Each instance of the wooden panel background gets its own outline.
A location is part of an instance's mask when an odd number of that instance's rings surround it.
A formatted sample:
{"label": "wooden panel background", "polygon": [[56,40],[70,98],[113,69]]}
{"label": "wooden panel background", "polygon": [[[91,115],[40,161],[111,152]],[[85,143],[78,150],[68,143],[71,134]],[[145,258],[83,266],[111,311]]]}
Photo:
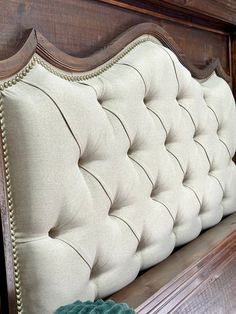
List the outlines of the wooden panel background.
{"label": "wooden panel background", "polygon": [[[28,29],[35,28],[57,47],[70,55],[84,57],[103,47],[119,34],[134,25],[144,22],[153,22],[164,28],[174,39],[185,55],[193,64],[202,68],[213,58],[219,58],[226,73],[231,76],[233,89],[236,97],[236,0],[148,0],[144,1],[138,0],[38,0],[0,0],[0,60],[6,59],[14,54],[20,47]],[[4,299],[2,312],[6,313],[7,304],[6,297],[2,291],[6,285],[4,280],[2,247],[0,245],[0,276],[0,294]],[[11,314],[15,312],[13,303]]]}
{"label": "wooden panel background", "polygon": [[[194,7],[194,2],[176,0],[171,2],[179,5],[173,9],[173,5],[169,6],[170,1],[124,1],[106,0],[102,1],[88,0],[56,0],[52,1],[40,0],[0,0],[0,59],[5,59],[16,52],[27,29],[34,27],[56,46],[62,50],[74,56],[85,56],[104,46],[108,42],[131,26],[143,22],[155,22],[164,28],[174,39],[189,59],[196,65],[203,66],[212,58],[220,58],[223,68],[228,74],[232,76],[231,47],[230,34],[235,28],[235,18],[230,18],[231,11],[223,10],[228,13],[229,17],[225,14],[225,21],[219,20],[215,17],[210,19],[203,16],[197,17],[199,4],[196,0],[196,10],[186,14],[183,10],[184,2]],[[204,1],[206,8],[206,3],[215,1]],[[212,11],[216,6],[210,6]],[[218,14],[222,14],[222,10]]]}

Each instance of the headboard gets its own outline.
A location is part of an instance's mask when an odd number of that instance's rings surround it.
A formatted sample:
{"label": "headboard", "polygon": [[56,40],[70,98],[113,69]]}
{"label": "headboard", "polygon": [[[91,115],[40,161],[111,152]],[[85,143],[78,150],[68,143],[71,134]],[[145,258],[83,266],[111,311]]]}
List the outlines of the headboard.
{"label": "headboard", "polygon": [[[158,9],[152,0],[141,5],[139,1],[72,1],[62,8],[62,18],[58,18],[58,6],[21,1],[11,3],[11,10],[0,10],[3,31],[0,36],[0,104],[1,143],[0,152],[1,239],[0,244],[1,273],[1,297],[8,302],[9,313],[52,313],[58,306],[79,299],[93,299],[108,296],[134,280],[138,273],[165,259],[175,248],[196,238],[200,232],[218,223],[223,217],[235,211],[235,199],[236,169],[232,161],[236,145],[235,103],[231,91],[235,78],[234,57],[235,45],[234,32],[236,23],[224,13],[220,18],[212,5],[209,20],[194,7],[188,12],[176,3],[175,8],[161,0]],[[15,25],[10,24],[12,13],[16,16]],[[25,31],[32,26],[38,28]]]}
{"label": "headboard", "polygon": [[55,48],[37,31],[32,31],[21,51],[5,63],[9,70],[17,57],[25,51],[31,56],[24,67],[19,66],[17,73],[1,82],[1,122],[3,178],[7,198],[3,211],[4,240],[9,249],[5,255],[10,263],[10,242],[13,250],[13,265],[18,313],[52,313],[59,306],[77,299],[86,300],[106,297],[133,281],[140,271],[149,268],[166,258],[176,246],[183,245],[198,236],[201,231],[218,223],[223,217],[235,211],[236,196],[234,187],[236,183],[236,167],[232,160],[236,146],[236,117],[235,104],[229,85],[220,77],[222,69],[217,62],[214,69],[193,71],[193,78],[186,67],[192,68],[180,57],[178,61],[176,45],[165,34],[164,30],[153,24],[143,24],[129,30],[102,52],[98,52],[85,60],[69,57]]}

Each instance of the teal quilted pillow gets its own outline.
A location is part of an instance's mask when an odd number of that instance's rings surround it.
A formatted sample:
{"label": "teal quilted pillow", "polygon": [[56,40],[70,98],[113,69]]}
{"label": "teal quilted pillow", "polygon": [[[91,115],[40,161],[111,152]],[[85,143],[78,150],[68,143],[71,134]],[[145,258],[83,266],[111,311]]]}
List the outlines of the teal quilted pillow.
{"label": "teal quilted pillow", "polygon": [[109,314],[134,314],[135,312],[133,309],[129,308],[127,304],[123,303],[119,304],[111,300],[104,301],[102,300],[96,300],[95,302],[89,301],[84,302],[78,301],[77,301],[72,304],[67,305],[63,306],[56,310],[55,314],[104,314],[102,313]]}

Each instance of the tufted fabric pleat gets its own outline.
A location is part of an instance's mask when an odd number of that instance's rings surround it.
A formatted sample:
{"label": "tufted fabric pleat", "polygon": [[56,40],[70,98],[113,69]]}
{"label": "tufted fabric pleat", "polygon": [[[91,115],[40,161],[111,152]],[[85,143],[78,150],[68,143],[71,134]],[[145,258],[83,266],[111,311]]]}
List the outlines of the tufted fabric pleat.
{"label": "tufted fabric pleat", "polygon": [[236,167],[232,160],[236,147],[236,113],[234,100],[228,84],[214,73],[204,81],[196,81],[172,52],[157,42],[147,41],[140,44],[107,70],[97,76],[82,82],[65,80],[51,73],[40,64],[36,64],[24,79],[3,92],[4,106],[15,214],[17,244],[18,248],[24,312],[28,314],[51,313],[62,304],[70,303],[78,299],[83,300],[106,297],[134,280],[140,270],[146,269],[165,259],[176,246],[185,244],[198,236],[201,231],[218,223],[222,217],[236,211]]}

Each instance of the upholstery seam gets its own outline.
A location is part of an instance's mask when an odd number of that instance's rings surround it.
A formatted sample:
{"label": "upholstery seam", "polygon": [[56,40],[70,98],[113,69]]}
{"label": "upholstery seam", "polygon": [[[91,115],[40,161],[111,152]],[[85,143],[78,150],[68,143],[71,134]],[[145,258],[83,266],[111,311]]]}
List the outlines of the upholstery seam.
{"label": "upholstery seam", "polygon": [[223,193],[224,195],[224,190],[222,185],[219,179],[214,175],[210,173],[208,175],[214,178],[215,178],[215,179],[218,183],[220,186]]}
{"label": "upholstery seam", "polygon": [[44,240],[49,238],[49,236],[47,235],[44,236],[39,238],[28,240],[24,240],[24,238],[19,238],[21,237],[17,238],[20,240],[20,244],[25,244],[38,241]]}
{"label": "upholstery seam", "polygon": [[91,272],[92,268],[85,258],[81,255],[81,254],[73,245],[69,243],[65,240],[57,237],[56,237],[52,239],[54,240],[58,240],[66,244],[74,250],[82,259],[87,265],[89,268]]}
{"label": "upholstery seam", "polygon": [[35,89],[39,90],[50,99],[58,110],[68,129],[78,146],[79,148],[80,155],[82,155],[82,152],[81,147],[72,130],[65,116],[57,103],[53,98],[53,97],[49,95],[46,91],[43,90],[39,87],[33,84],[28,82],[23,81],[21,82],[32,87],[37,88]]}
{"label": "upholstery seam", "polygon": [[199,142],[195,139],[194,138],[194,142],[198,143],[202,148],[204,151],[210,166],[211,168],[211,164],[210,159],[206,150],[204,146]]}
{"label": "upholstery seam", "polygon": [[132,143],[130,137],[126,128],[124,125],[123,121],[122,121],[118,115],[111,110],[103,106],[102,107],[103,109],[109,112],[115,116],[119,121],[123,128],[128,138],[130,145],[131,147],[132,145]]}
{"label": "upholstery seam", "polygon": [[[153,42],[156,44],[158,43],[154,40],[148,35],[144,36],[146,37],[136,39],[126,46],[125,48],[112,58],[111,57],[110,62],[105,62],[104,66],[100,67],[97,69],[91,72],[87,71],[86,74],[78,75],[73,74],[71,75],[65,74],[58,71],[50,65],[49,65],[45,62],[43,58],[40,57],[35,54],[32,59],[32,65],[31,63],[18,75],[16,75],[17,79],[21,79],[21,77],[25,76],[34,65],[36,63],[40,64],[43,67],[48,71],[53,74],[59,77],[68,81],[84,81],[94,77],[96,77],[100,75],[106,71],[123,58],[130,52],[138,46],[143,43],[148,42]],[[10,86],[7,82],[7,87]],[[1,84],[0,86],[0,90],[2,88]]]}
{"label": "upholstery seam", "polygon": [[177,161],[183,173],[185,173],[183,168],[179,160],[176,155],[166,148],[167,152],[169,152]]}
{"label": "upholstery seam", "polygon": [[174,223],[175,223],[175,220],[170,210],[165,204],[160,201],[153,198],[151,199],[156,202],[161,204],[162,205],[166,208]]}
{"label": "upholstery seam", "polygon": [[199,197],[193,188],[185,184],[182,185],[185,186],[187,188],[188,188],[193,192],[197,199],[201,207],[202,205]]}
{"label": "upholstery seam", "polygon": [[228,153],[231,159],[232,157],[228,147],[225,142],[221,139],[219,137],[219,141],[222,142],[222,143],[225,147],[226,148]]}
{"label": "upholstery seam", "polygon": [[128,156],[128,157],[141,167],[144,172],[148,178],[152,185],[153,188],[155,184],[154,184],[145,168],[136,160],[132,157],[129,155]]}
{"label": "upholstery seam", "polygon": [[180,92],[180,85],[178,76],[174,60],[173,59],[170,54],[166,48],[167,47],[160,46],[161,49],[165,51],[168,55],[172,63],[174,69],[175,75],[177,81],[178,89],[178,95]]}
{"label": "upholstery seam", "polygon": [[158,114],[153,110],[149,107],[145,107],[154,114],[159,120],[161,124],[165,131],[167,137],[168,133],[163,122]]}
{"label": "upholstery seam", "polygon": [[132,232],[133,234],[136,238],[139,244],[140,240],[132,228],[129,224],[130,223],[128,223],[122,218],[113,214],[108,215],[116,218],[120,220],[126,224]]}
{"label": "upholstery seam", "polygon": [[109,200],[111,205],[112,205],[112,200],[107,191],[99,179],[90,171],[84,167],[80,165],[79,166],[79,167],[91,175],[99,184],[100,185],[107,196]]}
{"label": "upholstery seam", "polygon": [[184,109],[188,114],[194,126],[195,130],[196,132],[197,130],[197,129],[196,125],[192,116],[188,110],[189,109],[187,109],[182,105],[178,103],[180,107]]}
{"label": "upholstery seam", "polygon": [[213,113],[215,117],[218,124],[218,128],[220,125],[219,120],[217,114],[216,116],[216,112],[208,105],[207,106]]}
{"label": "upholstery seam", "polygon": [[[55,75],[59,76],[59,77],[69,81],[74,81],[79,79],[84,80],[85,80],[91,77],[99,75],[111,66],[116,62],[117,62],[118,57],[116,57],[112,60],[112,62],[102,68],[102,70],[95,71],[91,74],[85,75],[80,77],[71,75],[73,76],[66,75],[56,71],[38,58],[34,57],[29,65],[26,67],[20,72],[12,79],[7,82],[4,83],[4,87],[0,84],[0,90],[4,90],[2,88],[5,88],[5,84],[6,84],[6,88],[14,84],[20,80],[21,80],[21,76],[25,76],[34,64],[36,62]],[[20,305],[17,305],[19,313],[22,313],[22,300],[20,300],[21,296],[16,287],[16,297],[19,299]],[[12,242],[15,250],[14,239],[15,236],[14,229],[12,226],[13,225],[14,221],[13,222],[13,223],[11,221],[11,227],[13,235],[12,236]],[[125,54],[123,52],[122,56],[126,54],[132,49],[137,46],[136,42],[131,48],[127,48],[127,49]],[[20,266],[14,254],[14,263],[16,263],[16,267]],[[4,133],[4,123],[1,122],[2,133],[3,131]],[[4,158],[5,164],[5,172],[8,168],[7,163]],[[10,181],[7,179],[8,175],[6,172],[6,179],[10,187]],[[10,205],[12,204],[12,200],[10,204],[11,199],[8,195],[8,200]],[[13,213],[11,209],[9,209],[11,215],[12,214],[13,214],[13,218],[12,219],[14,220],[14,214]],[[5,152],[7,157],[7,149],[4,149],[4,144],[3,146],[4,151]],[[178,78],[176,74],[176,78],[178,82]],[[174,66],[175,71],[176,73],[175,64]],[[143,42],[141,41],[141,39],[139,43]],[[122,57],[119,57],[121,59]],[[173,64],[173,59],[172,62]]]}
{"label": "upholstery seam", "polygon": [[134,67],[133,65],[125,63],[117,62],[118,65],[124,65],[129,67],[133,69],[138,73],[141,78],[141,80],[143,81],[145,92],[145,96],[147,93],[147,88],[146,83],[142,75],[139,70]]}
{"label": "upholstery seam", "polygon": [[105,92],[105,88],[104,85],[105,85],[101,76],[97,76],[98,80],[100,80],[100,81],[102,85],[102,89],[100,97],[100,99],[104,97]]}
{"label": "upholstery seam", "polygon": [[97,100],[98,98],[97,92],[94,86],[84,82],[85,81],[80,82],[82,81],[79,81],[75,83],[77,83],[88,87],[92,88],[92,89],[95,93]]}

